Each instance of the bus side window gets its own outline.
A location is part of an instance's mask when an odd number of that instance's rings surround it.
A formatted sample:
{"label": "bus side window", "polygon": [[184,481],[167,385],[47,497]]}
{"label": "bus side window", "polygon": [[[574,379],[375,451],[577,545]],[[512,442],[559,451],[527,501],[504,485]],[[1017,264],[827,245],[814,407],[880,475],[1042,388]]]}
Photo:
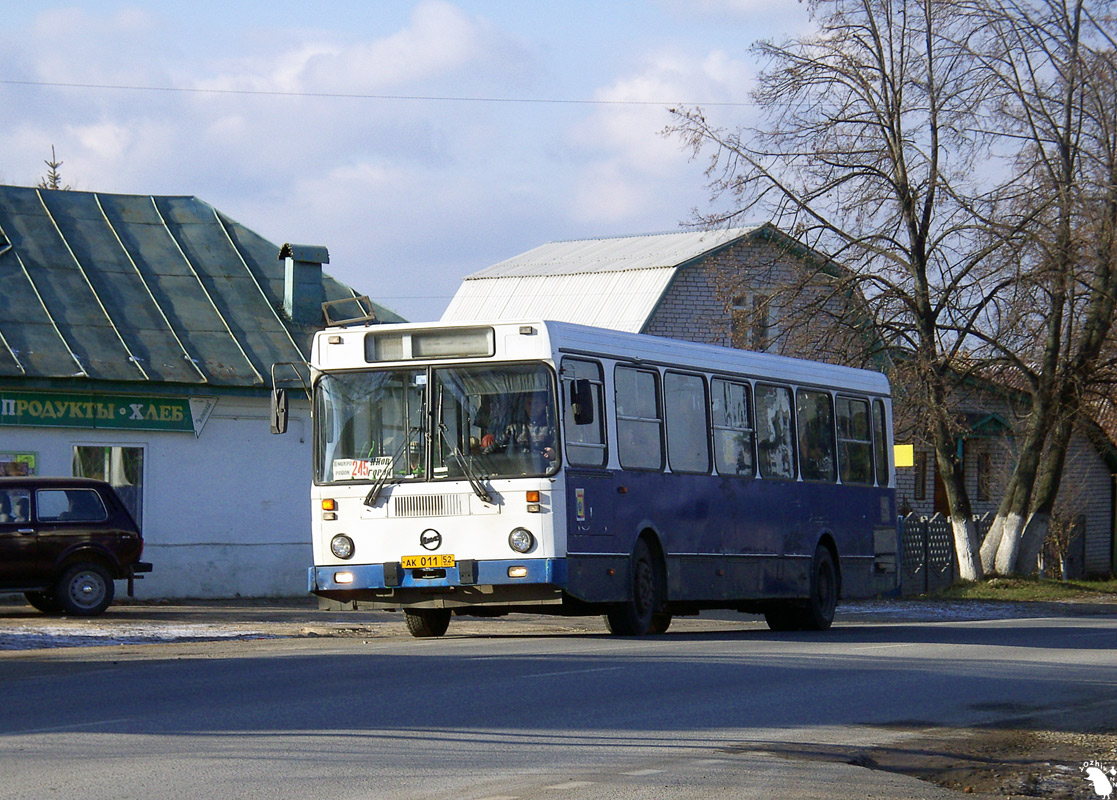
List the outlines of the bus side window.
{"label": "bus side window", "polygon": [[710,472],[709,441],[709,430],[705,380],[700,376],[667,372],[664,377],[664,401],[666,416],[668,460],[672,471],[705,474]]}
{"label": "bus side window", "polygon": [[873,402],[873,429],[876,460],[877,486],[889,486],[890,466],[884,402],[878,399]]}
{"label": "bus side window", "polygon": [[759,384],[755,387],[757,446],[761,475],[766,478],[792,479],[796,477],[794,458],[791,391],[787,387]]}
{"label": "bus side window", "polygon": [[839,465],[839,474],[843,483],[867,484],[871,485],[873,481],[872,444],[869,417],[869,404],[867,400],[854,398],[837,397],[836,407]]}
{"label": "bus side window", "polygon": [[567,458],[572,465],[602,467],[607,463],[607,450],[604,425],[603,402],[603,377],[601,364],[573,359],[564,359],[561,372],[564,396],[563,411]]}
{"label": "bus side window", "polygon": [[755,475],[755,441],[750,404],[750,388],[748,384],[715,379],[712,383],[711,403],[715,464],[718,474],[751,477]]}
{"label": "bus side window", "polygon": [[832,400],[830,393],[800,389],[797,393],[797,411],[799,442],[800,470],[803,480],[828,481],[836,481],[837,475],[834,449],[833,417]]}
{"label": "bus side window", "polygon": [[623,468],[658,470],[663,469],[663,423],[660,407],[658,388],[658,373],[653,370],[644,370],[618,366],[615,371],[615,395],[619,457]]}

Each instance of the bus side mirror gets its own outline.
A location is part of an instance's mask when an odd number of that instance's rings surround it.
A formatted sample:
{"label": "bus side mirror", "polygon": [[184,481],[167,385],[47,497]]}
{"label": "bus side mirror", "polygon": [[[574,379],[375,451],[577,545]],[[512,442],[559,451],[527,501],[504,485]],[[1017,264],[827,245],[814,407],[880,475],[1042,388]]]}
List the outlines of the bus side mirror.
{"label": "bus side mirror", "polygon": [[576,425],[586,425],[594,422],[594,403],[592,385],[589,380],[580,379],[573,382],[571,392],[571,409],[573,413],[573,418]]}
{"label": "bus side mirror", "polygon": [[287,431],[289,414],[288,409],[288,399],[286,390],[279,388],[273,388],[271,395],[271,434],[282,434]]}

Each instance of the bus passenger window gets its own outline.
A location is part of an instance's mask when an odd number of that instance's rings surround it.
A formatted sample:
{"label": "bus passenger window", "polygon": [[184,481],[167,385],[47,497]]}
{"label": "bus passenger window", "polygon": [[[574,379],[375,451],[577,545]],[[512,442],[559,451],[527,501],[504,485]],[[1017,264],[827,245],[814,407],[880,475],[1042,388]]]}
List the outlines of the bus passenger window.
{"label": "bus passenger window", "polygon": [[663,467],[662,419],[658,393],[658,374],[654,371],[617,367],[615,373],[615,393],[619,458],[623,468],[659,470]]}
{"label": "bus passenger window", "polygon": [[873,427],[876,461],[876,480],[878,486],[889,486],[890,470],[889,453],[884,402],[876,399],[873,403]]}
{"label": "bus passenger window", "polygon": [[761,475],[766,478],[780,478],[791,479],[795,477],[791,392],[785,387],[757,384],[756,389],[757,448]]}
{"label": "bus passenger window", "polygon": [[[574,465],[598,467],[605,466],[607,459],[603,407],[603,382],[602,369],[599,363],[565,358],[561,369],[564,401],[563,418],[568,461]],[[579,407],[588,404],[588,408]]]}
{"label": "bus passenger window", "polygon": [[800,463],[800,472],[804,480],[835,481],[837,473],[834,454],[833,416],[831,395],[824,392],[800,390],[797,393],[797,410]]}
{"label": "bus passenger window", "polygon": [[712,394],[711,398],[715,464],[718,474],[751,477],[755,474],[754,439],[748,384],[730,382],[723,380],[713,380],[712,385]]}
{"label": "bus passenger window", "polygon": [[872,484],[873,480],[872,449],[869,418],[869,404],[866,400],[842,397],[838,397],[836,405],[837,411],[837,428],[840,477],[843,483]]}
{"label": "bus passenger window", "polygon": [[672,471],[706,474],[710,471],[709,452],[709,427],[707,417],[707,404],[704,379],[700,376],[667,373],[664,378],[664,396],[667,428],[668,460]]}

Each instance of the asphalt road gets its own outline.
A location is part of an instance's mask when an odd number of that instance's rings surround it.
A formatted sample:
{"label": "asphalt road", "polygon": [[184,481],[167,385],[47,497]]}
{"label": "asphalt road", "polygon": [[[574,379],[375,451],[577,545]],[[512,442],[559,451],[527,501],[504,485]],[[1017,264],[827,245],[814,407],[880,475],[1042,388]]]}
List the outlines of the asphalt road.
{"label": "asphalt road", "polygon": [[[838,762],[783,757],[784,751],[901,743],[930,726],[964,729],[1006,723],[1055,729],[1072,728],[1078,715],[1117,712],[1117,616],[1100,616],[939,622],[848,622],[824,634],[774,634],[755,622],[687,621],[663,637],[617,640],[595,623],[529,618],[453,623],[450,634],[438,640],[411,640],[398,620],[369,619],[327,636],[300,621],[281,629],[289,637],[0,651],[0,800],[24,798],[428,798],[597,800],[601,798],[954,797],[958,794],[906,777]],[[0,610],[0,629],[30,617]]]}

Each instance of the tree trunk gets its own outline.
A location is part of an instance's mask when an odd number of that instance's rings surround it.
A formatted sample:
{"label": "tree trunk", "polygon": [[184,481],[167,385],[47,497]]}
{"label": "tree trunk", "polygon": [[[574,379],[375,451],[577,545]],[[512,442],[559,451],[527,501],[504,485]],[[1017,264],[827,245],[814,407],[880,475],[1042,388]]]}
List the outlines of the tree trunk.
{"label": "tree trunk", "polygon": [[936,459],[947,497],[954,540],[954,545],[959,567],[959,577],[967,581],[979,581],[984,575],[979,554],[979,542],[977,536],[977,527],[972,515],[960,463],[952,446],[952,438],[947,435],[947,431],[944,426],[938,432],[936,443]]}

